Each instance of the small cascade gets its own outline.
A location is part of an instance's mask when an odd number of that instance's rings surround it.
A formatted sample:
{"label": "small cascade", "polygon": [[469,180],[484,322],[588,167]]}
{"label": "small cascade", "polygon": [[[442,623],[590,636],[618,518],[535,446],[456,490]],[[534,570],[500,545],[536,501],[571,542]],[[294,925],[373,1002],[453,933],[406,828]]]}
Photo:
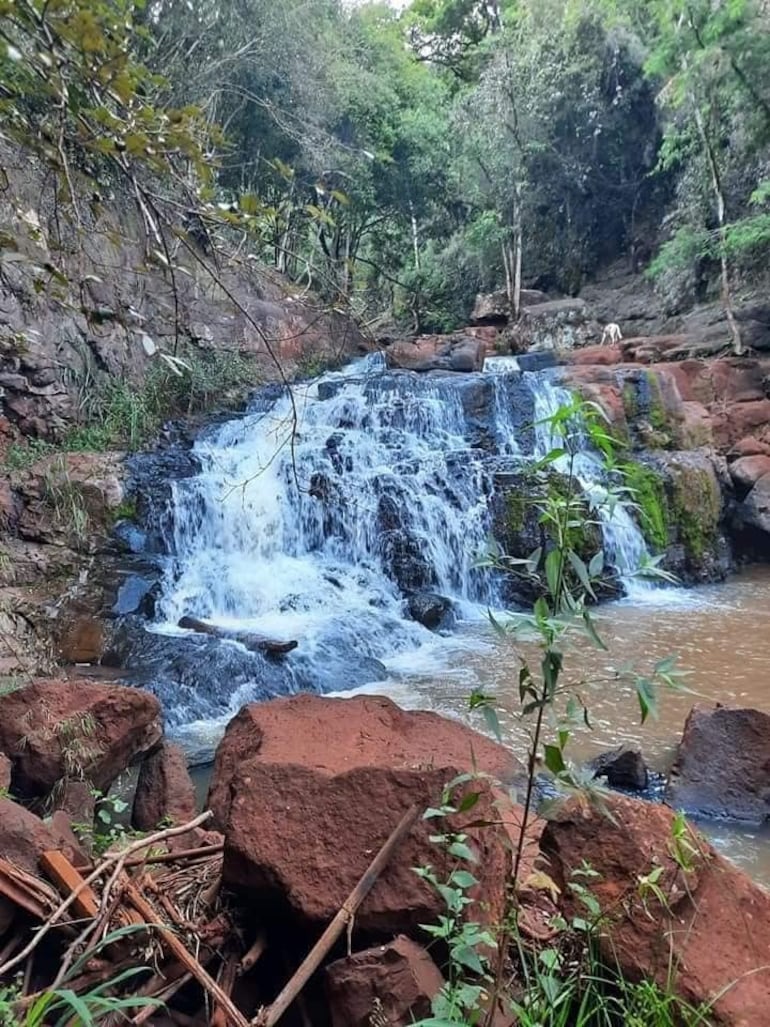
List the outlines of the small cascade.
{"label": "small cascade", "polygon": [[[286,394],[261,396],[247,414],[206,433],[194,446],[201,472],[173,483],[166,540],[170,556],[154,634],[179,636],[178,621],[189,614],[227,629],[299,640],[299,647],[285,661],[281,689],[345,689],[387,674],[388,663],[403,665],[404,655],[443,645],[442,641],[407,616],[407,597],[421,592],[449,597],[461,616],[474,616],[500,599],[494,577],[476,566],[486,549],[491,526],[490,499],[500,467],[519,468],[551,449],[547,426],[535,424],[572,397],[541,373],[523,373],[493,357],[485,374],[423,375],[387,371],[381,357],[373,356]],[[629,573],[645,550],[641,534],[626,509],[602,513],[608,557],[622,573]],[[601,464],[587,448],[578,456],[578,475],[588,493],[599,499],[603,489]],[[222,713],[263,692],[250,690],[247,672],[232,696],[221,682]],[[195,685],[187,690],[185,707],[170,711],[171,723],[190,721]]]}
{"label": "small cascade", "polygon": [[[557,458],[554,465],[558,470],[567,471],[573,459],[573,472],[601,523],[606,561],[617,570],[627,589],[645,587],[634,575],[649,554],[643,535],[624,503],[609,501],[604,472],[599,456],[591,447],[585,432],[579,423],[569,425],[570,447],[574,454],[572,458],[568,454]],[[570,405],[574,398],[568,389],[556,385],[544,376],[536,375],[533,390],[535,399],[536,435],[535,457],[541,459],[554,449],[564,447],[564,441],[547,422],[559,409]]]}

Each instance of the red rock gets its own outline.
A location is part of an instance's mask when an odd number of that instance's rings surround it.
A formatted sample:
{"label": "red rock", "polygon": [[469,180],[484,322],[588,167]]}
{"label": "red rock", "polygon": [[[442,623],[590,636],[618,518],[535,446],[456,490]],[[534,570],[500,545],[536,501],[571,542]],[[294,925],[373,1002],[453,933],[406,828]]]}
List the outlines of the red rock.
{"label": "red rock", "polygon": [[723,450],[729,448],[745,436],[759,432],[762,439],[762,430],[766,433],[770,425],[770,398],[761,400],[724,405],[712,410],[715,437],[718,444]]}
{"label": "red rock", "polygon": [[438,370],[465,372],[477,372],[482,370],[486,351],[485,343],[477,338],[463,334],[455,336],[422,336],[411,342],[396,342],[384,352],[389,367],[423,372]]}
{"label": "red rock", "polygon": [[27,872],[37,875],[39,857],[44,851],[61,848],[71,860],[74,855],[72,848],[63,843],[61,836],[53,831],[38,817],[22,806],[8,798],[0,797],[0,856]]}
{"label": "red rock", "polygon": [[103,654],[105,645],[104,625],[97,617],[86,615],[77,615],[63,621],[58,634],[59,657],[62,662],[74,664],[89,664],[98,663]]}
{"label": "red rock", "polygon": [[404,711],[389,699],[379,696],[358,696],[346,699],[304,694],[245,706],[228,725],[225,735],[217,750],[208,802],[209,807],[226,821],[232,778],[254,759],[267,763],[285,763],[311,767],[331,776],[357,767],[374,766],[410,769],[430,768],[437,765],[454,766],[470,771],[473,767],[505,783],[510,783],[522,772],[522,765],[510,750],[454,721],[426,711]]}
{"label": "red rock", "polygon": [[[298,920],[313,927],[325,924],[334,916],[404,812],[415,803],[422,809],[439,804],[444,787],[459,773],[473,768],[509,782],[521,766],[509,751],[460,724],[430,713],[402,711],[386,698],[364,696],[341,700],[304,695],[245,707],[231,723],[217,752],[209,804],[225,836],[224,879],[262,909],[291,909]],[[447,873],[447,855],[428,839],[436,826],[420,820],[401,846],[356,915],[356,929],[383,935],[418,932],[418,924],[434,921],[443,909],[439,895],[414,873],[414,867],[432,864]],[[511,836],[517,837],[522,813],[482,778],[476,787],[481,797],[477,806],[460,820],[492,818],[498,826],[468,831],[481,859],[476,867],[484,909],[476,913],[491,920],[502,913],[511,856]]]}
{"label": "red rock", "polygon": [[148,756],[141,765],[134,800],[132,819],[133,826],[140,831],[156,830],[163,820],[172,824],[183,824],[193,819],[196,813],[195,789],[189,774],[184,753],[179,746],[164,742],[160,749]]}
{"label": "red rock", "polygon": [[89,827],[93,826],[96,804],[96,791],[88,781],[84,780],[64,778],[54,789],[54,801],[56,809],[61,812],[72,822]]}
{"label": "red rock", "polygon": [[736,486],[742,489],[751,489],[762,476],[770,473],[770,456],[765,455],[741,456],[731,464],[729,470],[730,476]]}
{"label": "red rock", "polygon": [[4,754],[0,752],[0,792],[6,792],[10,789],[12,766],[10,759]]}
{"label": "red rock", "polygon": [[668,803],[687,812],[761,822],[770,817],[770,714],[754,709],[737,709],[717,705],[713,707],[695,706],[688,716],[675,761],[670,773],[666,795]]}
{"label": "red rock", "polygon": [[620,346],[612,345],[603,346],[595,345],[572,350],[567,357],[567,362],[574,365],[611,366],[623,363],[626,358]]}
{"label": "red rock", "polygon": [[[574,872],[587,864],[599,875],[594,879],[580,878],[598,900],[605,917],[599,944],[605,959],[631,979],[654,979],[663,988],[673,984],[678,994],[693,1005],[714,1001],[708,1019],[724,1027],[757,1027],[766,1023],[770,999],[770,895],[700,839],[692,838],[699,851],[693,858],[693,869],[685,874],[672,856],[673,812],[663,806],[613,795],[605,800],[613,819],[581,800],[573,800],[556,813],[543,832],[542,847],[551,864],[549,872],[560,888],[565,916],[584,915],[584,909],[568,886]],[[639,878],[656,868],[663,868],[657,883],[667,900],[664,906],[649,894],[643,904],[639,894]]]}
{"label": "red rock", "polygon": [[90,847],[87,836],[83,835],[84,841],[76,835],[72,824],[90,826],[94,817],[89,822],[73,816],[61,809],[57,809],[52,813],[49,825],[50,832],[57,838],[58,847],[67,849],[71,854],[70,859],[74,866],[79,867],[91,866],[92,862],[86,850]]}
{"label": "red rock", "polygon": [[742,457],[765,456],[770,456],[770,444],[759,440],[751,436],[747,436],[733,445],[728,454],[728,459],[732,460]]}
{"label": "red rock", "polygon": [[24,796],[46,795],[60,779],[67,777],[85,777],[98,789],[105,792],[117,776],[141,755],[152,750],[162,738],[161,707],[155,697],[138,689],[103,684],[88,680],[45,680],[36,681],[20,689],[0,697],[0,749],[12,759],[15,788]]}
{"label": "red rock", "polygon": [[440,990],[444,982],[441,973],[426,950],[402,935],[389,944],[359,952],[330,964],[326,970],[326,988],[332,1027],[371,1027],[375,1015],[377,1023],[384,1023],[391,1027],[407,1027],[416,1021],[431,1016],[431,1000]]}
{"label": "red rock", "polygon": [[[414,769],[363,766],[332,776],[319,770],[288,763],[274,765],[252,760],[231,782],[232,796],[226,825],[223,880],[259,911],[277,911],[288,906],[297,921],[309,929],[325,927],[337,912],[404,813],[415,803],[422,811],[440,803],[444,787],[457,776],[460,768]],[[420,820],[405,838],[357,912],[354,927],[370,937],[390,937],[397,932],[420,935],[419,924],[435,923],[446,907],[437,891],[415,873],[414,868],[431,865],[445,878],[457,861],[429,839],[436,831],[436,821]],[[503,913],[511,862],[511,842],[503,827],[468,828],[469,844],[478,858],[472,869],[480,882],[466,915],[484,922],[496,922]],[[460,830],[473,820],[500,821],[504,812],[495,805],[499,796],[484,779],[468,788],[481,794],[478,804],[468,813],[450,819],[451,830]]]}

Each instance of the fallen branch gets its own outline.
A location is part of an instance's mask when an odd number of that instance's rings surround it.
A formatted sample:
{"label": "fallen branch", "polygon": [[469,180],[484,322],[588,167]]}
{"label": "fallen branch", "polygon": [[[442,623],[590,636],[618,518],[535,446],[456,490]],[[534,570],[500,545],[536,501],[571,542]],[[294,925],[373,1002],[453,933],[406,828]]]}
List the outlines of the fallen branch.
{"label": "fallen branch", "polygon": [[224,848],[224,843],[222,842],[196,848],[191,848],[142,857],[136,857],[126,860],[124,866],[128,868],[141,865],[147,865],[174,862],[183,862],[187,860],[191,862],[221,853]]}
{"label": "fallen branch", "polygon": [[192,975],[206,992],[225,1010],[228,1019],[238,1027],[249,1027],[249,1022],[233,1003],[229,997],[188,950],[176,935],[165,925],[158,923],[158,913],[147,899],[139,893],[133,883],[128,883],[125,890],[125,897],[143,918],[149,927],[162,932],[162,943]]}
{"label": "fallen branch", "polygon": [[419,818],[422,809],[415,803],[403,816],[319,940],[272,1004],[261,1011],[251,1024],[255,1027],[274,1027],[295,999],[331,949],[379,877],[397,847]]}
{"label": "fallen branch", "polygon": [[251,946],[241,959],[238,969],[238,973],[242,974],[249,971],[257,962],[263,954],[266,948],[266,939],[264,934],[260,933]]}
{"label": "fallen branch", "polygon": [[56,925],[61,918],[74,903],[82,891],[91,885],[98,879],[113,865],[124,861],[126,856],[164,840],[170,837],[185,833],[211,819],[212,813],[208,811],[201,814],[188,824],[166,829],[134,842],[122,852],[106,855],[99,864],[50,915],[28,944],[20,952],[0,966],[0,978],[21,963],[35,950],[42,940]]}

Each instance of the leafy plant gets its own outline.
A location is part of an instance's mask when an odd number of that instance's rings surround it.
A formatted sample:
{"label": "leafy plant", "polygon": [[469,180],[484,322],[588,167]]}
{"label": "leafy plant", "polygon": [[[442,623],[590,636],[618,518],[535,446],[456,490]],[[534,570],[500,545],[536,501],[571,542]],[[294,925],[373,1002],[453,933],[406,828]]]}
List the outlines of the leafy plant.
{"label": "leafy plant", "polygon": [[[580,693],[564,677],[572,639],[578,634],[598,648],[606,649],[591,611],[607,571],[601,547],[591,554],[577,552],[585,537],[586,501],[577,473],[577,457],[587,445],[602,457],[607,481],[604,490],[593,490],[588,518],[598,529],[620,504],[633,502],[633,490],[627,486],[604,415],[596,405],[576,398],[539,423],[552,441],[538,468],[556,468],[561,476],[559,489],[547,489],[535,499],[545,542],[527,557],[511,558],[496,550],[484,565],[536,581],[540,592],[530,612],[489,615],[493,629],[503,638],[514,642],[521,716],[532,721],[521,827],[514,842],[513,878],[508,909],[491,947],[485,934],[485,952],[480,952],[480,926],[463,918],[469,903],[465,889],[477,881],[465,868],[440,881],[430,867],[418,870],[443,896],[448,912],[428,932],[445,942],[450,950],[448,984],[435,1004],[430,1025],[487,1022],[505,993],[504,976],[512,950],[524,981],[513,1001],[519,1024],[541,1027],[610,1027],[617,1023],[648,1023],[630,1018],[644,1001],[663,1015],[669,1008],[686,1023],[702,1023],[685,1017],[686,1007],[673,996],[648,986],[640,992],[625,981],[621,989],[599,962],[594,941],[602,921],[602,910],[589,885],[596,873],[589,865],[576,870],[567,886],[580,911],[569,923],[559,918],[553,925],[559,932],[553,946],[533,955],[523,942],[518,925],[518,894],[524,885],[556,893],[556,884],[541,870],[521,880],[527,826],[534,811],[536,782],[542,766],[560,792],[588,792],[588,799],[602,806],[602,792],[568,763],[567,748],[575,724],[590,725],[590,713]],[[682,675],[673,658],[660,659],[644,672],[628,666],[614,675],[634,685],[642,723],[656,712],[659,687],[680,688]],[[695,851],[684,820],[675,822],[671,849],[681,867],[690,867]],[[469,706],[483,713],[492,732],[501,735],[493,697],[474,691]],[[639,879],[639,898],[662,897],[662,868],[653,868]],[[460,860],[472,862],[473,855],[461,839],[446,831],[434,839]],[[427,812],[428,817],[446,817],[461,809],[445,794],[442,807]],[[651,577],[666,577],[653,558],[640,570]],[[494,948],[495,966],[491,969],[486,951]],[[536,662],[529,654],[534,643],[540,655]],[[665,1017],[649,1024],[667,1024]]]}

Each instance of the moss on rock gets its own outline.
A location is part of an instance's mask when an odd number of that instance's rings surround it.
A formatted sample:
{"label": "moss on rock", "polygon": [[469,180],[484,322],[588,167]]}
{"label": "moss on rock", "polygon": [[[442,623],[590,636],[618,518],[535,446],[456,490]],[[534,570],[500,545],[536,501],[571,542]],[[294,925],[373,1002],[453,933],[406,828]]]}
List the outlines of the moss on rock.
{"label": "moss on rock", "polygon": [[669,541],[669,513],[664,478],[659,472],[646,465],[633,462],[622,466],[627,487],[632,490],[632,497],[638,508],[641,529],[648,544],[658,551],[665,549]]}

